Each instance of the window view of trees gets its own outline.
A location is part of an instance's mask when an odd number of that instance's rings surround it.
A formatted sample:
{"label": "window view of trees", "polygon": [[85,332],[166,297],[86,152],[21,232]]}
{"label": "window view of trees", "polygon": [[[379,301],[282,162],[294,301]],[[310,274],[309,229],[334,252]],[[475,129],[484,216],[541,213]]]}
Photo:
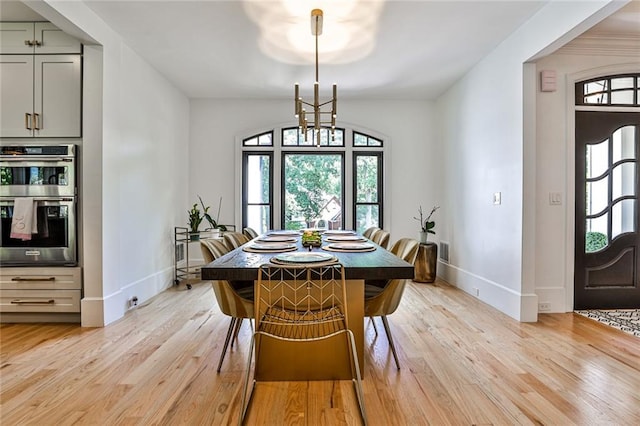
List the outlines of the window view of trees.
{"label": "window view of trees", "polygon": [[380,217],[381,190],[380,186],[381,178],[381,154],[355,154],[355,168],[356,172],[355,187],[355,208],[356,230],[361,232],[372,226],[376,226],[380,227],[381,222]]}
{"label": "window view of trees", "polygon": [[284,197],[284,205],[283,212],[285,229],[299,229],[310,227],[326,226],[335,229],[341,228],[342,214],[343,156],[339,154],[296,154],[290,153],[284,155],[283,163],[284,171],[283,179]]}

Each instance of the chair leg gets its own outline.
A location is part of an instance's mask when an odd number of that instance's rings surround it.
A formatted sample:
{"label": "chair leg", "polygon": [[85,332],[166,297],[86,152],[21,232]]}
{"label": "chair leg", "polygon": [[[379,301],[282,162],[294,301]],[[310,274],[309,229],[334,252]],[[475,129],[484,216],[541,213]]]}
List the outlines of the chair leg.
{"label": "chair leg", "polygon": [[356,394],[362,419],[365,426],[368,424],[364,404],[364,395],[362,387],[362,383],[359,364],[357,351],[355,343],[355,338],[351,330],[347,329],[348,345],[351,359],[352,373],[352,377],[355,376],[355,380],[353,380]]}
{"label": "chair leg", "polygon": [[375,333],[376,336],[378,336],[378,332],[375,322],[374,317],[369,317],[369,319],[373,326]]}
{"label": "chair leg", "polygon": [[385,330],[395,361],[397,368],[397,370],[400,370],[400,367],[398,358],[396,350],[391,333],[389,326],[388,321],[386,316],[381,316]]}
{"label": "chair leg", "polygon": [[242,324],[243,318],[238,318],[236,323],[235,328],[231,342],[231,347],[233,348],[235,340],[237,339],[239,332],[240,329]]}
{"label": "chair leg", "polygon": [[221,370],[221,367],[227,350],[229,345],[230,340],[236,324],[237,319],[239,318],[231,317],[230,325],[229,326],[225,340],[225,341],[222,352],[220,357],[219,362],[217,369],[218,374]]}
{"label": "chair leg", "polygon": [[256,336],[255,333],[252,336],[250,344],[245,376],[245,381],[243,386],[242,397],[240,408],[240,415],[238,424],[242,426],[252,398],[253,394],[253,390],[255,386],[255,379],[253,382],[251,392],[247,400],[247,392],[249,380],[251,365],[253,354],[254,345]]}

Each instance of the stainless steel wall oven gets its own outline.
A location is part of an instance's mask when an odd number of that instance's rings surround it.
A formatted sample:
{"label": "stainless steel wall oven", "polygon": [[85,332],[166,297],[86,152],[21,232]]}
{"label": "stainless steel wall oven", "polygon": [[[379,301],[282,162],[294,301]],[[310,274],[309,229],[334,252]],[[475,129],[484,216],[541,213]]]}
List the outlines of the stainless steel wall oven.
{"label": "stainless steel wall oven", "polygon": [[[1,229],[0,266],[32,266],[77,265],[76,176],[77,170],[75,145],[19,145],[19,146],[0,146],[0,217]],[[33,208],[37,222],[37,233],[31,234],[31,238],[26,240],[10,237],[16,199],[26,197],[33,200]]]}

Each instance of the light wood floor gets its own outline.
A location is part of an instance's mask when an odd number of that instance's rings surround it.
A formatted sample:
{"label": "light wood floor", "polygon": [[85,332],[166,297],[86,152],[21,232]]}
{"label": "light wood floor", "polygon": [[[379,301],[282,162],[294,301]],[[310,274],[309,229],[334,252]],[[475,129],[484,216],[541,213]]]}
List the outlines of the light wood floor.
{"label": "light wood floor", "polygon": [[[367,412],[370,425],[573,425],[640,425],[640,339],[571,313],[541,315],[538,323],[520,323],[439,280],[436,284],[409,284],[400,307],[389,319],[400,352],[401,370],[397,372],[380,324],[377,338],[371,325],[366,321],[364,389]],[[104,328],[90,329],[72,325],[1,325],[0,425],[215,425],[236,423],[250,330],[246,323],[220,374],[215,372],[228,321],[219,311],[209,284],[195,284],[192,290],[173,288],[127,314],[123,319]],[[259,384],[246,423],[274,425],[289,424],[327,425],[360,423],[351,381],[339,382],[290,382]]]}

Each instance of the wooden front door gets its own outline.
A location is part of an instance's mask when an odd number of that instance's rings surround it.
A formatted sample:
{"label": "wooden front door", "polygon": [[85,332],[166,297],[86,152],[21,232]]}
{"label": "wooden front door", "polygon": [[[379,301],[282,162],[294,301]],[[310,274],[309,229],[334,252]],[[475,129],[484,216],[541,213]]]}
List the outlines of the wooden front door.
{"label": "wooden front door", "polygon": [[615,308],[640,308],[640,300],[640,114],[631,112],[576,111],[576,122],[575,258],[574,309]]}

